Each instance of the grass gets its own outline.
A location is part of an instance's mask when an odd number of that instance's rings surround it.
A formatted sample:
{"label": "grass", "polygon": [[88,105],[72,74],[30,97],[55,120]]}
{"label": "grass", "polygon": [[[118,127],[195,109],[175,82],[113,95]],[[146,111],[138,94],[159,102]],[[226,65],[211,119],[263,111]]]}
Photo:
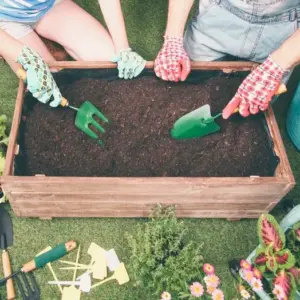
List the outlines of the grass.
{"label": "grass", "polygon": [[[124,238],[124,232],[134,232],[137,224],[146,221],[142,219],[55,219],[51,221],[41,221],[37,219],[26,219],[18,218],[12,213],[14,228],[14,246],[9,248],[14,270],[21,266],[25,262],[31,260],[33,256],[49,245],[54,246],[59,243],[72,239],[79,241],[82,245],[82,255],[80,261],[88,263],[89,259],[86,253],[88,246],[92,241],[97,243],[106,249],[115,248],[122,261],[128,264],[128,255],[126,242]],[[256,220],[245,220],[233,223],[222,220],[196,219],[190,220],[184,220],[189,229],[189,237],[199,243],[205,242],[205,246],[203,254],[205,260],[216,265],[217,271],[223,282],[223,288],[226,294],[226,299],[232,299],[235,294],[233,281],[227,267],[227,261],[232,258],[246,257],[257,244],[256,233]],[[167,14],[167,1],[155,0],[123,0],[123,7],[129,38],[132,48],[149,60],[154,59],[161,45]],[[119,286],[115,283],[109,283],[98,288],[90,295],[82,295],[82,299],[125,300],[141,299],[146,300],[156,300],[154,296],[134,287],[131,282],[123,286]],[[12,119],[14,104],[17,88],[17,79],[8,66],[0,61],[0,114],[6,113]],[[287,101],[276,104],[278,118],[295,176],[298,182],[300,176],[299,155],[287,138],[284,125],[287,105]],[[35,273],[41,289],[43,300],[49,300],[60,299],[58,289],[47,284],[47,280],[52,280],[50,272],[46,268]],[[102,21],[96,1],[77,0],[79,4]],[[57,272],[59,279],[71,280],[72,272],[59,270],[60,264],[55,262],[53,266]],[[299,199],[300,190],[298,186],[288,195],[289,199]],[[281,216],[285,213],[283,206],[278,206],[274,213]],[[68,260],[75,260],[76,253],[74,252],[67,257]],[[0,287],[0,298],[5,296],[5,289]]]}

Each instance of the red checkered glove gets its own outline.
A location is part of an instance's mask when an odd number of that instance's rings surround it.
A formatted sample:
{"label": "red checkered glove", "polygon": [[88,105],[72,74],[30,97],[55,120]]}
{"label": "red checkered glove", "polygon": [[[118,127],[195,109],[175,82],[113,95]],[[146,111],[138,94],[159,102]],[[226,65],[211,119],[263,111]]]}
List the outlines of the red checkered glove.
{"label": "red checkered glove", "polygon": [[175,37],[165,36],[164,44],[162,48],[158,54],[154,64],[154,70],[157,76],[163,79],[163,80],[176,81],[176,82],[180,80],[183,81],[185,80],[190,72],[191,67],[190,60],[183,46],[183,37]]}
{"label": "red checkered glove", "polygon": [[247,76],[240,86],[237,92],[233,98],[228,104],[223,111],[223,118],[226,119],[238,108],[241,115],[247,117],[250,113],[255,114],[259,112],[267,109],[272,98],[277,91],[280,85],[283,76],[286,71],[282,68],[269,56],[265,61]]}

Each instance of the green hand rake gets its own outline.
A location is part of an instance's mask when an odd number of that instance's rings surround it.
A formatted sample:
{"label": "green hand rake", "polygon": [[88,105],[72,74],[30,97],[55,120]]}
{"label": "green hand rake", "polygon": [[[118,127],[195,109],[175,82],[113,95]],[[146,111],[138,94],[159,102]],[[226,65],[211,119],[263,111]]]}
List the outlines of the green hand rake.
{"label": "green hand rake", "polygon": [[[104,127],[99,123],[101,122],[105,124],[109,124],[109,121],[105,115],[90,102],[88,101],[83,102],[81,106],[78,108],[70,105],[68,99],[62,98],[60,105],[63,107],[67,107],[71,109],[76,111],[75,126],[86,134],[90,137],[94,139],[98,139],[98,143],[103,145],[103,141],[99,137],[97,133],[104,134],[106,131]],[[19,78],[25,81],[26,79],[26,73],[24,69],[20,69],[16,72]]]}

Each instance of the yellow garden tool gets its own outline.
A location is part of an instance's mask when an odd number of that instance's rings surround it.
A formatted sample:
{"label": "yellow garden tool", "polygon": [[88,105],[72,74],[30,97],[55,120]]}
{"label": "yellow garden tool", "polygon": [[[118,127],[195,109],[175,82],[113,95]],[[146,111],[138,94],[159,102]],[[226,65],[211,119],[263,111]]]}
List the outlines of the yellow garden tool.
{"label": "yellow garden tool", "polygon": [[[191,112],[181,117],[175,122],[171,131],[171,135],[173,139],[189,139],[202,137],[218,131],[220,130],[220,126],[214,120],[222,116],[222,112],[212,117],[211,112],[210,105],[206,104]],[[287,91],[285,84],[281,84],[276,93],[276,95],[282,94]],[[233,112],[235,113],[239,111],[238,108]]]}
{"label": "yellow garden tool", "polygon": [[[89,136],[94,139],[99,139],[98,134],[90,128],[92,125],[95,130],[101,131],[99,132],[103,134],[106,132],[104,128],[98,122],[95,118],[96,117],[102,122],[109,123],[109,121],[91,102],[87,101],[83,102],[83,104],[78,108],[70,105],[68,99],[62,98],[60,105],[63,107],[67,107],[71,109],[76,111],[75,126]],[[21,79],[25,81],[26,79],[26,71],[21,68],[17,70],[17,76]],[[104,144],[100,139],[99,142],[100,144]]]}

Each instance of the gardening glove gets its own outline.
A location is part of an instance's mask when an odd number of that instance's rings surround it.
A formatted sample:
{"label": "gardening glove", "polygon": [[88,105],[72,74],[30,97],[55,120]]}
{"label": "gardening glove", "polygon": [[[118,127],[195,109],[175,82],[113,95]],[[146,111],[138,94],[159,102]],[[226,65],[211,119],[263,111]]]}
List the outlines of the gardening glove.
{"label": "gardening glove", "polygon": [[119,76],[119,78],[130,79],[131,79],[138,76],[143,70],[146,64],[146,62],[140,55],[128,48],[129,49],[121,50],[119,53],[116,57],[112,59],[112,62],[116,62],[118,66]]}
{"label": "gardening glove", "polygon": [[53,107],[57,107],[61,102],[62,96],[54,80],[49,68],[40,56],[34,51],[26,46],[24,46],[16,61],[22,65],[26,72],[27,87],[29,91],[33,94],[33,96],[43,103],[48,103],[51,99],[50,106]]}
{"label": "gardening glove", "polygon": [[183,46],[183,37],[177,37],[165,36],[165,40],[163,46],[158,54],[154,64],[154,70],[157,76],[162,79],[176,82],[180,80],[183,81],[185,80],[190,72],[191,68],[190,60]]}
{"label": "gardening glove", "polygon": [[284,74],[286,71],[281,67],[269,56],[266,60],[247,76],[240,86],[236,94],[228,104],[223,111],[223,118],[226,119],[238,108],[241,115],[246,117],[250,114],[255,114],[261,111],[265,111],[268,107],[271,100],[277,91],[279,87]]}

